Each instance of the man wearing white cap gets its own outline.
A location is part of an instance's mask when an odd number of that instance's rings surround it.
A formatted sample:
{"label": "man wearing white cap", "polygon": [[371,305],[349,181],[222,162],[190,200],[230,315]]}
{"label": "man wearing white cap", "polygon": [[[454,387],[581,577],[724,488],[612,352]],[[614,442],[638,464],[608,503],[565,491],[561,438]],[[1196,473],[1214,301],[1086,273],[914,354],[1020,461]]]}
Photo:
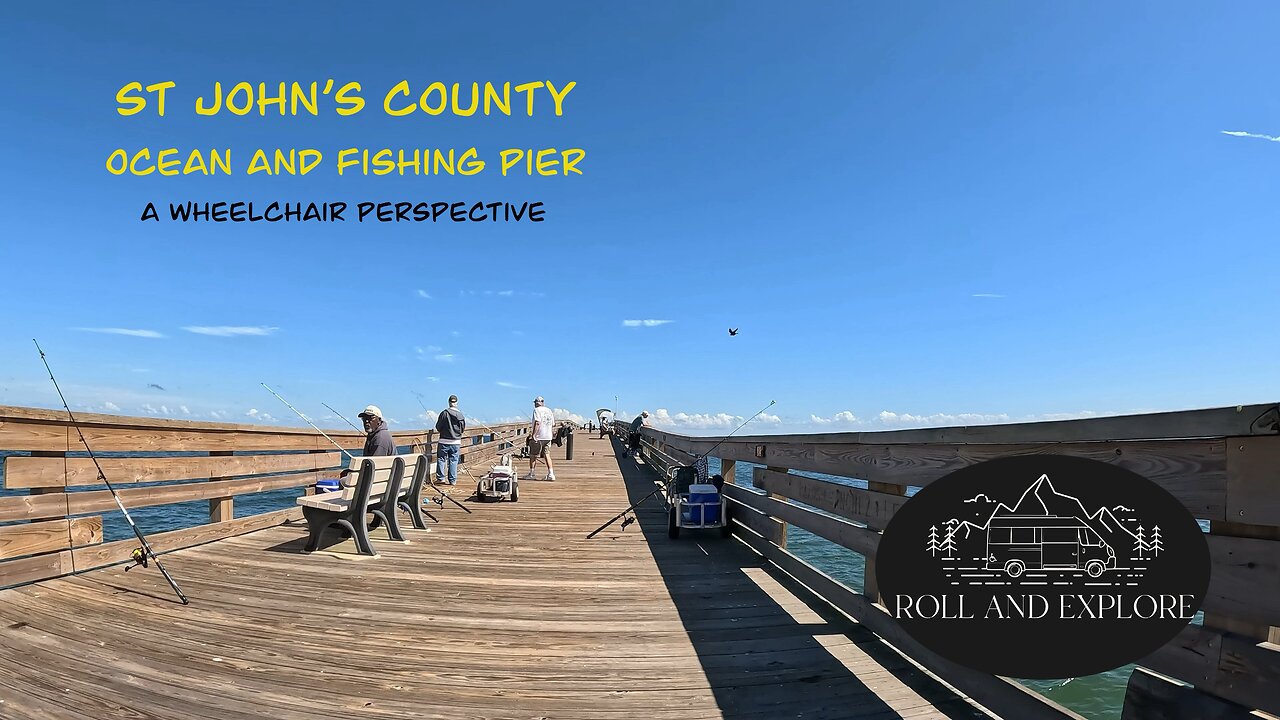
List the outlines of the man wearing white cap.
{"label": "man wearing white cap", "polygon": [[[395,454],[395,444],[387,426],[382,417],[382,412],[377,406],[369,405],[358,415],[363,422],[367,436],[363,451],[363,456],[390,456]],[[345,477],[352,472],[349,468],[340,472],[340,477]]]}
{"label": "man wearing white cap", "polygon": [[369,405],[359,415],[363,422],[365,431],[368,433],[363,452],[364,456],[390,456],[395,454],[395,443],[383,418],[381,410],[377,406]]}
{"label": "man wearing white cap", "polygon": [[550,457],[546,449],[553,436],[554,417],[552,411],[545,407],[543,397],[539,396],[534,401],[533,425],[531,434],[532,442],[529,473],[521,479],[528,480],[536,480],[535,468],[538,458],[545,459],[548,469],[548,473],[545,479],[551,481],[555,480],[553,465]]}

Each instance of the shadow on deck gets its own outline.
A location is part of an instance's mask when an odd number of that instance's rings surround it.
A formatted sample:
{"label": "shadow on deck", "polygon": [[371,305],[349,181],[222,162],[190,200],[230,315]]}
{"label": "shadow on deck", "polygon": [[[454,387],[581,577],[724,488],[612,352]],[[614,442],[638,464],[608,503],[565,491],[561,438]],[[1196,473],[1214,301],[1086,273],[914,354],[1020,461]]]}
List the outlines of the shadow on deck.
{"label": "shadow on deck", "polygon": [[[646,501],[638,511],[635,526],[641,528],[724,718],[771,717],[830,718],[944,718],[964,720],[990,717],[909,662],[874,635],[736,540],[721,538],[717,530],[683,531],[679,539],[669,540],[667,515],[660,495]],[[655,470],[622,457],[622,444],[613,443],[630,501],[635,502],[654,491]]]}

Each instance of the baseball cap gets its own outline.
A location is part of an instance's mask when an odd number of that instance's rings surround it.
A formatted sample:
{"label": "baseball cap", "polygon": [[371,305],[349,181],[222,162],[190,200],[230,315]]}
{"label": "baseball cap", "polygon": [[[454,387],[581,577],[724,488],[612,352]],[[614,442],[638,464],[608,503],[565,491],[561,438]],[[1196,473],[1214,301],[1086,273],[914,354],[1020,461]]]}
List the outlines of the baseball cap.
{"label": "baseball cap", "polygon": [[648,417],[649,415],[649,414],[646,409],[646,411],[642,411],[642,416],[644,417]]}
{"label": "baseball cap", "polygon": [[539,396],[535,398],[534,402],[540,404],[544,402],[544,398],[541,396]]}
{"label": "baseball cap", "polygon": [[447,401],[451,404],[457,403],[458,399],[456,395],[450,395]]}
{"label": "baseball cap", "polygon": [[382,412],[376,405],[369,405],[357,416],[359,417],[372,416],[380,418],[382,417]]}

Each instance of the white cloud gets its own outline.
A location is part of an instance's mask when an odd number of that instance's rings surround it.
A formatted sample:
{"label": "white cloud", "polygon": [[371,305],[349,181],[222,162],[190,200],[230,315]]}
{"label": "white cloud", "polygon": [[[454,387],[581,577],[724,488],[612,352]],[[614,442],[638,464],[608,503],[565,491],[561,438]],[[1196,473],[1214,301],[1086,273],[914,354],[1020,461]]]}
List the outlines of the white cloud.
{"label": "white cloud", "polygon": [[450,353],[448,354],[438,354],[434,356],[434,359],[439,362],[450,363],[454,362],[456,359],[456,355]]}
{"label": "white cloud", "polygon": [[417,419],[425,420],[426,422],[434,424],[438,417],[438,412],[427,410],[414,417]]}
{"label": "white cloud", "polygon": [[1280,142],[1280,137],[1263,134],[1246,132],[1244,131],[1221,131],[1222,134],[1237,137],[1241,137],[1261,139],[1274,142]]}
{"label": "white cloud", "polygon": [[1098,417],[1098,412],[1084,411],[1064,413],[1048,413],[1018,417],[1003,413],[941,413],[925,414],[903,413],[885,410],[870,419],[861,419],[848,411],[839,412],[829,418],[810,414],[807,425],[829,426],[870,430],[957,426],[987,425],[1017,422],[1038,422]]}
{"label": "white cloud", "polygon": [[255,408],[252,408],[245,413],[247,417],[264,422],[274,422],[275,418],[271,415],[269,413],[261,412]]}
{"label": "white cloud", "polygon": [[417,296],[424,299],[432,299],[432,296],[423,289],[418,289],[416,292]]}
{"label": "white cloud", "polygon": [[818,425],[835,424],[854,424],[860,421],[852,412],[846,411],[841,411],[829,418],[819,416],[811,414],[809,418],[809,423]]}
{"label": "white cloud", "polygon": [[511,290],[497,291],[497,295],[505,297],[510,297],[515,293]]}
{"label": "white cloud", "polygon": [[437,382],[441,379],[440,378],[435,376],[427,376],[426,379],[427,380],[431,382]]}
{"label": "white cloud", "polygon": [[674,322],[670,320],[644,319],[642,320],[623,320],[621,324],[625,327],[654,327]]}
{"label": "white cloud", "polygon": [[171,414],[167,406],[162,405],[158,407],[152,405],[147,402],[140,407],[141,411],[149,415],[166,416]]}
{"label": "white cloud", "polygon": [[224,337],[241,336],[265,336],[274,333],[279,327],[257,326],[185,326],[181,328],[192,333],[210,336]]}
{"label": "white cloud", "polygon": [[582,416],[562,408],[553,408],[552,410],[554,419],[558,421],[570,421],[576,424],[582,424],[586,422],[586,419]]}
{"label": "white cloud", "polygon": [[520,385],[515,383],[504,381],[497,381],[496,385],[506,388],[521,389],[527,389],[526,386]]}
{"label": "white cloud", "polygon": [[971,295],[971,297],[978,298],[1003,298],[1006,296],[1002,294],[988,293],[976,293]]}
{"label": "white cloud", "polygon": [[82,327],[73,329],[80,331],[136,337],[151,338],[161,338],[165,337],[162,333],[153,330],[143,329],[109,328],[86,328]]}
{"label": "white cloud", "polygon": [[710,414],[678,412],[672,415],[666,408],[659,408],[650,414],[649,422],[656,426],[667,426],[681,428],[703,428],[732,427],[742,422],[742,417],[722,412]]}
{"label": "white cloud", "polygon": [[179,410],[185,415],[191,415],[191,413],[187,406],[183,405],[179,405]]}
{"label": "white cloud", "polygon": [[106,412],[118,412],[122,409],[119,406],[111,402],[107,401],[102,404],[102,410]]}
{"label": "white cloud", "polygon": [[229,414],[224,411],[219,411],[215,410],[209,412],[209,416],[215,419],[220,420],[224,420],[228,418]]}

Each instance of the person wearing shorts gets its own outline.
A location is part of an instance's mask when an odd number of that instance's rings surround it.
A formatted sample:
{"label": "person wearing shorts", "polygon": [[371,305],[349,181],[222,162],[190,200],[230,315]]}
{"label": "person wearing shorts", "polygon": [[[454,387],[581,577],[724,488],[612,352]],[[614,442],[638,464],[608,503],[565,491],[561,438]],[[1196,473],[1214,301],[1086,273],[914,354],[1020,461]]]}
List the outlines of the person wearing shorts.
{"label": "person wearing shorts", "polygon": [[546,462],[548,473],[545,479],[553,482],[555,478],[552,460],[547,452],[547,448],[553,436],[554,414],[544,405],[544,398],[540,396],[534,400],[534,410],[532,421],[530,456],[530,465],[528,474],[520,478],[526,480],[536,480],[535,468],[538,460],[542,458]]}

